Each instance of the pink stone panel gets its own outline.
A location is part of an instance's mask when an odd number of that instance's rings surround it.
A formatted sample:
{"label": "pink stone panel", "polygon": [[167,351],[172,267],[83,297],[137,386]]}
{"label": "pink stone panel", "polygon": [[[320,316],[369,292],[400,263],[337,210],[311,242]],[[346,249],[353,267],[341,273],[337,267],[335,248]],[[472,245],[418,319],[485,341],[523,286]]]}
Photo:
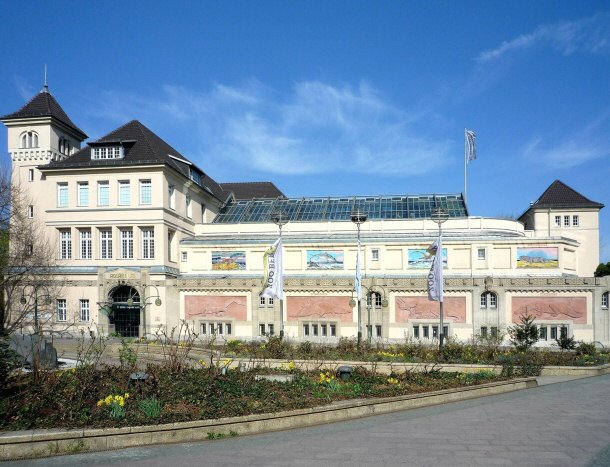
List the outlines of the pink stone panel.
{"label": "pink stone panel", "polygon": [[185,298],[185,319],[189,320],[192,319],[205,317],[220,318],[233,318],[240,321],[245,321],[247,318],[247,300],[246,296],[203,296],[187,295]]}
{"label": "pink stone panel", "polygon": [[571,321],[575,324],[586,324],[586,297],[512,297],[512,319],[514,323],[520,322],[520,317],[527,314],[531,315],[534,319],[545,320],[558,320]]}
{"label": "pink stone panel", "polygon": [[[396,322],[406,322],[412,319],[440,319],[440,311],[439,302],[428,300],[428,297],[424,296],[412,297],[396,296]],[[444,297],[443,308],[443,317],[455,323],[466,323],[466,297]]]}
{"label": "pink stone panel", "polygon": [[349,305],[350,297],[325,297],[305,296],[303,297],[287,297],[287,316],[289,321],[296,321],[300,318],[319,319],[337,319],[343,322],[353,322],[352,313],[352,309]]}

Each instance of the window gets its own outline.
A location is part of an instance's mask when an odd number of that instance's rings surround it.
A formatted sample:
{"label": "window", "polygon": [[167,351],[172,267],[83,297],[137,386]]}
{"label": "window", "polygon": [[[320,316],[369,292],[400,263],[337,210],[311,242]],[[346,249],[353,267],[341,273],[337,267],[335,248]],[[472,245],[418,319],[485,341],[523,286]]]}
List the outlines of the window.
{"label": "window", "polygon": [[550,331],[550,338],[553,339],[557,339],[557,326],[551,326]]}
{"label": "window", "polygon": [[382,298],[380,293],[373,293],[374,301],[374,305],[376,309],[381,309],[382,307]]}
{"label": "window", "polygon": [[83,321],[89,321],[90,317],[89,308],[89,300],[87,299],[82,299],[78,301],[80,305],[79,307],[80,311],[80,320]]}
{"label": "window", "polygon": [[92,160],[107,159],[119,159],[123,157],[124,152],[122,147],[118,146],[114,146],[110,147],[96,147],[92,149]]}
{"label": "window", "polygon": [[274,298],[270,298],[272,297],[268,298],[267,303],[268,307],[274,307]]}
{"label": "window", "polygon": [[192,210],[191,201],[191,197],[187,195],[186,198],[186,214],[188,218],[192,218]]}
{"label": "window", "polygon": [[332,337],[336,337],[336,326],[335,324],[331,324],[330,327],[330,336]]}
{"label": "window", "polygon": [[109,204],[109,192],[110,194],[109,186],[109,182],[107,181],[101,181],[99,182],[98,183],[98,205],[101,206],[108,206]]}
{"label": "window", "polygon": [[477,256],[479,260],[485,260],[486,258],[486,250],[483,248],[478,248],[477,251]]}
{"label": "window", "polygon": [[323,337],[327,337],[328,335],[328,327],[326,324],[322,324],[320,327],[321,332],[321,336]]}
{"label": "window", "polygon": [[120,181],[118,182],[119,190],[119,205],[124,205],[122,206],[130,205],[130,183],[127,179],[127,181]]}
{"label": "window", "polygon": [[540,326],[539,333],[539,339],[542,340],[547,340],[547,327],[545,326]]}
{"label": "window", "polygon": [[561,338],[564,339],[568,337],[568,330],[567,326],[561,326],[560,331]]}
{"label": "window", "polygon": [[608,304],[609,292],[604,292],[601,297],[601,308],[604,309],[608,309]]}
{"label": "window", "polygon": [[34,216],[34,211],[33,205],[28,205],[27,212],[28,218],[33,218]]}
{"label": "window", "polygon": [[224,334],[223,333],[223,325],[222,323],[218,323],[217,326],[217,333],[220,335]]}
{"label": "window", "polygon": [[480,297],[480,308],[487,308],[487,295],[486,293],[482,293]]}
{"label": "window", "polygon": [[429,338],[429,326],[422,326],[422,330],[423,338]]}
{"label": "window", "polygon": [[34,180],[34,169],[28,169],[28,180],[29,182],[33,182]]}
{"label": "window", "polygon": [[309,336],[309,324],[303,324],[303,335],[305,336]]}
{"label": "window", "polygon": [[59,141],[59,152],[62,154],[66,155],[70,155],[71,146],[70,142],[66,139],[60,136]]}
{"label": "window", "polygon": [[486,338],[488,334],[488,328],[486,326],[482,326],[481,328],[480,335],[482,338]]}
{"label": "window", "polygon": [[438,338],[438,326],[432,326],[432,337],[434,338]]}
{"label": "window", "polygon": [[215,334],[215,327],[214,323],[210,323],[209,326],[210,335],[211,334]]}
{"label": "window", "polygon": [[188,255],[186,251],[182,251],[181,254],[181,261],[185,262],[186,261],[188,260]]}
{"label": "window", "polygon": [[570,225],[570,217],[571,216],[568,215],[564,216],[564,225],[565,227],[569,227]]}
{"label": "window", "polygon": [[264,307],[266,302],[265,297],[261,296],[259,296],[259,307]]}
{"label": "window", "polygon": [[169,206],[171,209],[175,209],[175,189],[173,185],[169,185],[168,189],[169,193]]}
{"label": "window", "polygon": [[265,334],[265,324],[259,324],[259,336],[264,336]]}
{"label": "window", "polygon": [[274,335],[274,324],[269,324],[267,325],[268,329],[268,334],[270,335]]}
{"label": "window", "polygon": [[57,299],[57,321],[66,321],[67,319],[67,308],[66,299]]}
{"label": "window", "polygon": [[154,259],[154,231],[151,227],[146,229],[142,229],[142,259]]}
{"label": "window", "polygon": [[379,250],[377,249],[372,249],[371,252],[371,260],[374,261],[379,261]]}
{"label": "window", "polygon": [[190,171],[190,179],[192,180],[199,185],[202,186],[202,178],[201,173],[200,173],[195,170],[191,168]]}
{"label": "window", "polygon": [[152,204],[152,189],[151,180],[140,180],[140,205],[148,205]]}
{"label": "window", "polygon": [[28,132],[23,133],[21,137],[21,148],[25,149],[26,148],[34,148],[38,147],[38,135],[37,133],[32,131],[28,131]]}
{"label": "window", "polygon": [[206,323],[201,323],[200,326],[200,333],[203,335],[207,334],[207,328]]}
{"label": "window", "polygon": [[315,338],[316,337],[318,336],[318,326],[317,324],[312,324],[311,326],[312,330],[312,334]]}
{"label": "window", "polygon": [[121,259],[133,259],[133,229],[129,228],[130,229],[121,229]]}
{"label": "window", "polygon": [[579,225],[579,216],[577,215],[573,215],[572,218],[572,226],[574,227],[578,227]]}
{"label": "window", "polygon": [[60,230],[60,259],[71,259],[71,230]]}
{"label": "window", "polygon": [[561,227],[561,217],[560,215],[556,215],[555,218],[555,226],[557,227]]}
{"label": "window", "polygon": [[226,328],[226,333],[227,335],[231,335],[232,333],[232,328],[231,323],[227,323],[225,324]]}
{"label": "window", "polygon": [[175,234],[175,230],[168,230],[167,243],[167,249],[168,261],[173,261],[173,242]]}
{"label": "window", "polygon": [[112,233],[111,229],[100,229],[100,259],[112,259]]}
{"label": "window", "polygon": [[67,207],[68,205],[69,200],[68,193],[68,184],[66,183],[58,183],[57,186],[57,203],[58,207]]}
{"label": "window", "polygon": [[415,338],[419,338],[419,326],[413,326],[413,337]]}
{"label": "window", "polygon": [[496,327],[491,327],[490,329],[491,333],[491,337],[493,338],[497,338],[498,336],[498,328]]}
{"label": "window", "polygon": [[79,182],[78,185],[78,206],[88,206],[89,204],[89,187],[88,182]]}
{"label": "window", "polygon": [[79,230],[80,238],[80,259],[92,259],[92,241],[91,230],[87,229]]}
{"label": "window", "polygon": [[489,306],[490,309],[494,309],[497,308],[497,296],[495,293],[491,292],[486,292],[481,295],[480,300],[480,308],[486,308]]}
{"label": "window", "polygon": [[375,335],[377,338],[381,338],[382,336],[382,326],[380,325],[376,325],[375,328]]}

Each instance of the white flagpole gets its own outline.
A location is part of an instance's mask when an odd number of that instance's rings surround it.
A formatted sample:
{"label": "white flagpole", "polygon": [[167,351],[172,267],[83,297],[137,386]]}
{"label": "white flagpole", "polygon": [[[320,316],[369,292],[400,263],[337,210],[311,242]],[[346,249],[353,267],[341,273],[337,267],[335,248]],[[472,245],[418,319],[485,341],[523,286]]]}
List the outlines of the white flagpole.
{"label": "white flagpole", "polygon": [[466,127],[464,130],[465,131],[464,136],[465,145],[464,164],[464,169],[465,187],[464,200],[467,207],[467,172],[468,152],[467,131]]}

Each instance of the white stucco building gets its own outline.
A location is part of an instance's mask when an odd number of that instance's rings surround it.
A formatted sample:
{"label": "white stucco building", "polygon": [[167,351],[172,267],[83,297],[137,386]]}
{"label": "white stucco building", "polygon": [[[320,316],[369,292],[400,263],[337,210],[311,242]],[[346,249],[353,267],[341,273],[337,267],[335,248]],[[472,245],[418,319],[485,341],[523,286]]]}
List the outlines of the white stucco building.
{"label": "white stucco building", "polygon": [[356,263],[357,229],[349,217],[354,207],[366,211],[369,219],[361,225],[363,294],[362,311],[363,333],[375,339],[435,338],[438,333],[438,303],[427,301],[426,281],[429,265],[426,249],[438,235],[438,226],[429,217],[435,206],[447,208],[450,218],[443,225],[445,269],[444,325],[448,334],[465,340],[474,334],[499,334],[526,312],[534,317],[543,332],[543,342],[550,343],[563,330],[580,340],[609,342],[608,279],[592,277],[599,262],[599,211],[603,208],[557,179],[517,220],[495,219],[470,215],[461,193],[329,198],[287,198],[271,183],[216,183],[211,177],[138,121],[131,121],[98,140],[84,144],[87,135],[72,122],[46,87],[21,109],[0,118],[8,129],[8,149],[13,165],[13,179],[29,192],[31,216],[43,224],[49,239],[57,246],[57,267],[53,278],[63,284],[59,297],[54,297],[51,320],[57,328],[72,320],[80,327],[103,333],[119,332],[128,336],[145,336],[162,325],[175,326],[185,319],[201,334],[245,339],[280,331],[280,303],[261,298],[264,253],[277,237],[279,231],[270,214],[281,208],[289,220],[283,228],[284,288],[283,321],[288,338],[328,341],[357,335],[357,307],[352,307]]}

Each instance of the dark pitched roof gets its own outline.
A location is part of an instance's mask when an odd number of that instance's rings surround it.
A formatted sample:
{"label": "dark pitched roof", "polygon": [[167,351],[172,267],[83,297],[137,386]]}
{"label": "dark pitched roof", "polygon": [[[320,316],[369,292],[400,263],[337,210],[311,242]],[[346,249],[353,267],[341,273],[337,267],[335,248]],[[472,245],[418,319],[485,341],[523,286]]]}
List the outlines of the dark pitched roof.
{"label": "dark pitched roof", "polygon": [[[164,164],[172,168],[187,178],[190,178],[190,168],[194,167],[202,176],[202,186],[219,199],[225,198],[222,188],[216,182],[148,128],[137,120],[133,120],[95,141],[66,159],[49,163],[43,169],[59,169],[77,167],[96,167],[146,165],[157,164]],[[121,145],[124,149],[124,159],[115,159],[91,160],[92,147],[108,145],[112,144]]]}
{"label": "dark pitched roof", "polygon": [[534,208],[561,208],[568,207],[572,208],[589,207],[601,208],[605,206],[600,203],[592,201],[565,184],[559,180],[555,180],[531,207]]}
{"label": "dark pitched roof", "polygon": [[271,182],[244,182],[240,183],[221,183],[220,186],[225,192],[232,192],[234,195],[236,200],[247,200],[257,198],[285,198],[285,195]]}
{"label": "dark pitched roof", "polygon": [[74,124],[45,86],[44,88],[19,110],[10,114],[5,115],[0,118],[2,120],[9,120],[25,118],[51,117],[61,122],[80,134],[83,140],[87,138],[87,135]]}

